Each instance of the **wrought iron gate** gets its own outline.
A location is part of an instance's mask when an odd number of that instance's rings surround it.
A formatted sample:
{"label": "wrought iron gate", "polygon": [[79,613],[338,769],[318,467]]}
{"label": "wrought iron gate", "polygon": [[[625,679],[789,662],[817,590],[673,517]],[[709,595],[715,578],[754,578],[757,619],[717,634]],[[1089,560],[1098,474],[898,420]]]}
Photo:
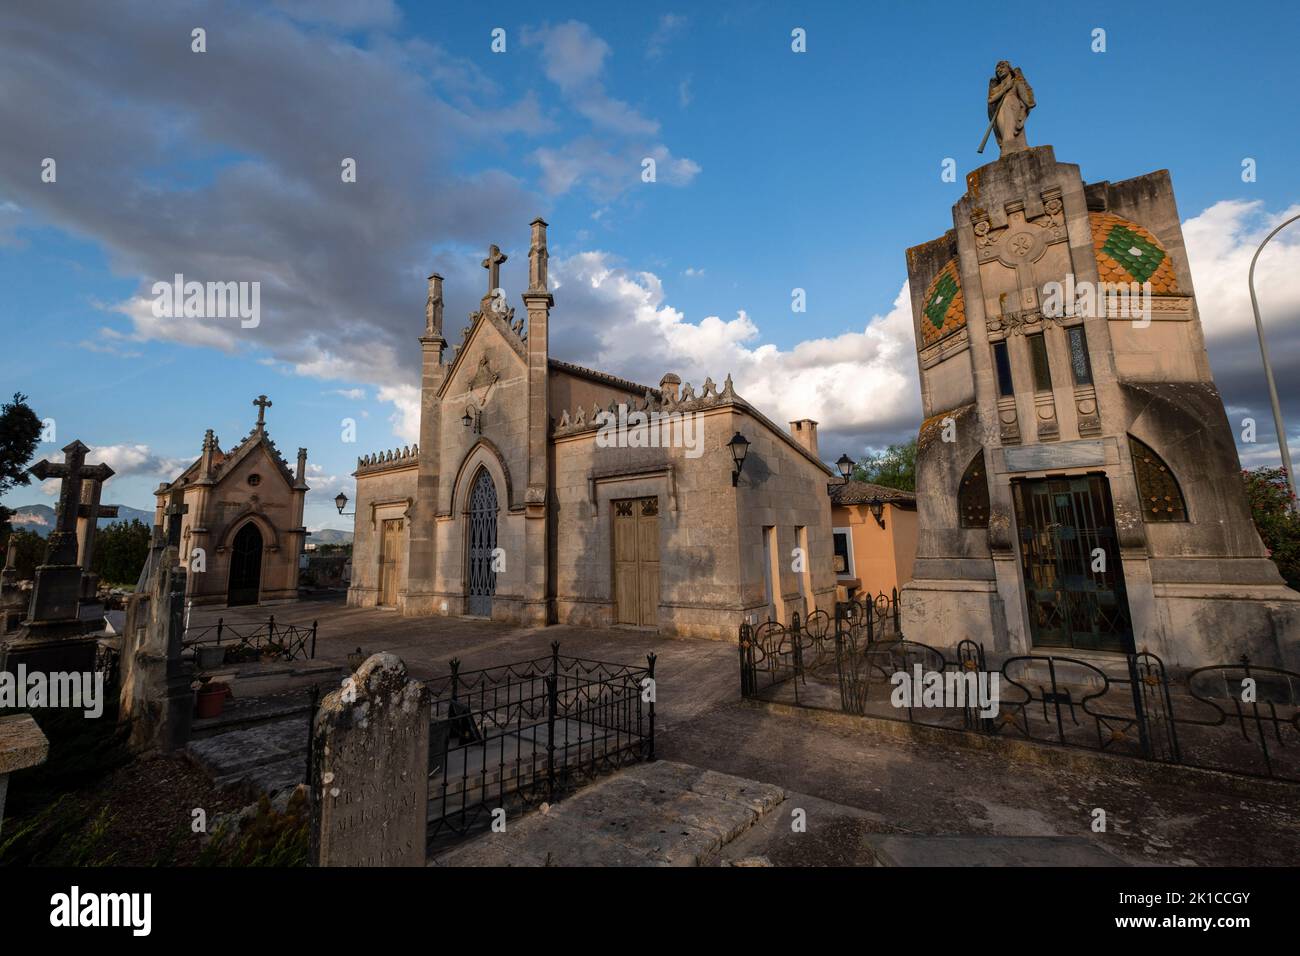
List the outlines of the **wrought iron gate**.
{"label": "wrought iron gate", "polygon": [[497,516],[498,506],[495,485],[486,469],[481,469],[477,475],[470,495],[467,553],[467,574],[468,614],[491,617],[493,597],[496,585],[496,574],[493,568],[493,553],[497,546]]}
{"label": "wrought iron gate", "polygon": [[1013,483],[1020,548],[1033,645],[1133,652],[1132,630],[1115,530],[1109,484],[1104,474],[1081,477],[1040,479]]}

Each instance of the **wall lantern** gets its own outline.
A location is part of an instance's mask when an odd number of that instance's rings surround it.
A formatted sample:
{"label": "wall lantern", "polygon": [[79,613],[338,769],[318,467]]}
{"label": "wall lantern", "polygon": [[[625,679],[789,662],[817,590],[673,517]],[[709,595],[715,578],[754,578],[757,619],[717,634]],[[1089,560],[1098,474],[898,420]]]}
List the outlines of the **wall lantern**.
{"label": "wall lantern", "polygon": [[744,464],[750,442],[741,434],[737,431],[728,443],[734,462],[733,481],[733,487],[738,486],[738,479]]}
{"label": "wall lantern", "polygon": [[334,502],[340,515],[346,515],[350,516],[355,515],[355,512],[344,513],[344,509],[348,502],[347,496],[342,491],[335,497]]}
{"label": "wall lantern", "polygon": [[481,410],[477,409],[472,406],[467,406],[464,414],[461,420],[464,427],[471,428],[474,434],[482,434],[481,414]]}
{"label": "wall lantern", "polygon": [[878,497],[873,497],[867,504],[872,515],[879,525],[881,529],[885,529],[885,522],[883,517],[884,505],[883,501]]}
{"label": "wall lantern", "polygon": [[848,482],[855,466],[855,462],[846,454],[842,454],[836,463],[839,472],[844,483]]}

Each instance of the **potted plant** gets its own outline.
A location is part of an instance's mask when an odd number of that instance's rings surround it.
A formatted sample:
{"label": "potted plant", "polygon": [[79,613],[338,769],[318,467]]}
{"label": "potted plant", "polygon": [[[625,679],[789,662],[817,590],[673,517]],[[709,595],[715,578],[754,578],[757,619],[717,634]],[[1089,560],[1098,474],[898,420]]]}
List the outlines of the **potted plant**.
{"label": "potted plant", "polygon": [[226,697],[230,694],[230,687],[223,682],[213,681],[210,675],[199,675],[197,689],[195,715],[197,719],[206,719],[218,717],[222,714]]}

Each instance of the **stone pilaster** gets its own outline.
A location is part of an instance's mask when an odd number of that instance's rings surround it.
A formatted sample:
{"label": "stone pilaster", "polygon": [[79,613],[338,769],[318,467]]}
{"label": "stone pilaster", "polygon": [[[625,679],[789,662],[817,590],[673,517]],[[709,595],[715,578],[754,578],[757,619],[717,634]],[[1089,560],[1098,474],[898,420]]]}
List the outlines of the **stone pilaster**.
{"label": "stone pilaster", "polygon": [[[430,614],[435,610],[436,514],[440,480],[441,404],[438,394],[448,370],[441,359],[447,344],[443,336],[443,277],[436,273],[429,276],[425,334],[419,338],[422,355],[420,443],[416,498],[409,512],[408,588],[402,603],[404,614]],[[369,516],[358,513],[356,522],[369,521]]]}
{"label": "stone pilaster", "polygon": [[525,500],[527,523],[525,538],[527,577],[525,583],[525,618],[534,624],[545,624],[549,616],[547,607],[548,573],[547,523],[550,417],[548,371],[548,337],[549,311],[555,302],[548,288],[548,253],[546,243],[546,223],[539,218],[533,221],[529,258],[529,288],[522,296],[528,315],[527,338],[528,386],[528,461]]}

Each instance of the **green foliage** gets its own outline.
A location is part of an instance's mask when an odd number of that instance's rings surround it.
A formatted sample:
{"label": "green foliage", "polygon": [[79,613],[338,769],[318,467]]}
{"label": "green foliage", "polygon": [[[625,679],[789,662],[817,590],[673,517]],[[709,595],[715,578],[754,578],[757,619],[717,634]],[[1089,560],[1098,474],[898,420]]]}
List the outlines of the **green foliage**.
{"label": "green foliage", "polygon": [[136,518],[129,523],[117,522],[100,529],[97,534],[92,568],[104,583],[132,585],[136,583],[147,559],[152,530]]}
{"label": "green foliage", "polygon": [[291,796],[283,813],[274,808],[265,794],[261,795],[255,815],[241,821],[237,829],[225,824],[218,829],[200,855],[197,865],[244,867],[255,866],[278,867],[306,866],[308,862],[310,817],[306,789],[301,787]]}
{"label": "green foliage", "polygon": [[1255,525],[1272,559],[1290,587],[1300,589],[1300,519],[1291,508],[1292,500],[1284,469],[1260,467],[1253,470],[1243,470],[1242,477]]}
{"label": "green foliage", "polygon": [[882,452],[869,456],[856,464],[852,479],[907,491],[915,491],[917,444],[915,440],[900,444],[892,444]]}
{"label": "green foliage", "polygon": [[[26,468],[36,449],[42,430],[42,421],[26,403],[26,396],[15,392],[12,401],[0,406],[0,498],[16,485],[29,485],[30,477],[26,472]],[[10,527],[9,518],[12,513],[10,509],[0,506],[0,537],[7,535]]]}
{"label": "green foliage", "polygon": [[25,531],[14,531],[9,536],[5,546],[5,559],[9,548],[17,549],[15,565],[20,580],[31,580],[34,576],[35,567],[43,561],[47,550],[47,542],[36,533]]}

